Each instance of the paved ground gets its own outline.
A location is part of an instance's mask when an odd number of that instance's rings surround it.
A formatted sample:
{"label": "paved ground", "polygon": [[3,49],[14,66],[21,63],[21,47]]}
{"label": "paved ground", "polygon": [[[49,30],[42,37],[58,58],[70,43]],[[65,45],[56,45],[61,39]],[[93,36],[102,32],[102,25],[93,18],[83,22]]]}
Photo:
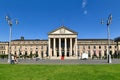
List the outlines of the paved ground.
{"label": "paved ground", "polygon": [[[33,60],[29,59],[19,59],[18,65],[19,64],[108,64],[107,61],[108,60],[96,60],[98,59],[94,60],[79,60],[81,59],[77,60],[37,60],[36,62],[36,59],[31,59]],[[110,64],[120,64],[120,59],[112,59],[112,63]],[[8,64],[7,61],[7,59],[0,59],[0,64]]]}

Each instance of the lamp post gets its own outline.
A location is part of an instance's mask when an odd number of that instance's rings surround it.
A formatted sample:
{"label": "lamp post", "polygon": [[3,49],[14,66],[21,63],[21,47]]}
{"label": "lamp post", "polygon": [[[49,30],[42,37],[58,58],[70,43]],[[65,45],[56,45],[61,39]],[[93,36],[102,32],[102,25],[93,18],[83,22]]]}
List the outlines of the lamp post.
{"label": "lamp post", "polygon": [[[111,13],[108,17],[106,25],[107,25],[107,30],[108,42],[108,46],[107,55],[107,59],[108,61],[106,62],[111,63],[112,63],[111,59],[110,48],[110,28],[109,28],[112,21],[112,15]],[[101,24],[104,24],[104,22],[102,18]]]}
{"label": "lamp post", "polygon": [[[12,28],[13,22],[12,24],[13,20],[8,16],[5,16],[5,18],[7,22],[10,27],[9,40],[8,53],[8,63],[11,63],[11,45],[12,33]],[[15,20],[15,24],[18,24],[19,23],[17,19],[13,19]]]}

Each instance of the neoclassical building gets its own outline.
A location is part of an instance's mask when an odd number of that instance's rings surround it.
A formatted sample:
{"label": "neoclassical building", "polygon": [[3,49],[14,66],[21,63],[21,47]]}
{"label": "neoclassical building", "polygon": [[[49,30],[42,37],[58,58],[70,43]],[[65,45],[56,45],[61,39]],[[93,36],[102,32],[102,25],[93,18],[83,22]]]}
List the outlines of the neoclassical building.
{"label": "neoclassical building", "polygon": [[[39,58],[50,59],[61,59],[61,56],[64,56],[65,59],[79,59],[83,53],[87,53],[89,57],[89,59],[95,58],[99,58],[101,59],[106,57],[107,56],[108,40],[109,39],[78,39],[77,34],[78,36],[78,33],[64,26],[62,26],[48,33],[48,40],[32,39],[24,39],[24,37],[21,37],[21,39],[12,40],[10,44],[11,44],[11,48],[9,48],[9,42],[0,42],[0,54],[8,54],[10,49],[11,54],[15,54],[19,56],[24,55],[28,56],[32,54],[37,54]],[[112,40],[111,38],[110,43],[110,53],[113,57],[118,56],[120,55],[120,40]]]}
{"label": "neoclassical building", "polygon": [[77,45],[77,37],[78,33],[63,26],[55,30],[53,30],[53,31],[48,33],[48,39],[49,37],[48,42],[48,53],[50,54],[51,58],[60,58],[61,56],[65,56],[65,58],[74,58],[75,57],[76,59],[77,55],[77,48],[78,50]]}

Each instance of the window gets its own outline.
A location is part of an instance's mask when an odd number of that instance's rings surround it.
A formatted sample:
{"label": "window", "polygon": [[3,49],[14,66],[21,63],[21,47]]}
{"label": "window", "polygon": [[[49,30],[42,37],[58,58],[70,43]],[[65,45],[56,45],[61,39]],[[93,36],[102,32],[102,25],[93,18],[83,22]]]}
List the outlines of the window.
{"label": "window", "polygon": [[85,46],[83,44],[83,49],[85,49]]}
{"label": "window", "polygon": [[109,46],[110,50],[112,47],[113,46]]}
{"label": "window", "polygon": [[112,56],[112,51],[110,51],[110,55]]}
{"label": "window", "polygon": [[32,51],[32,46],[30,48]]}
{"label": "window", "polygon": [[105,49],[108,47],[104,46]]}
{"label": "window", "polygon": [[16,50],[16,45],[15,48]]}
{"label": "window", "polygon": [[101,51],[99,51],[99,58],[101,58],[102,54],[101,56]]}
{"label": "window", "polygon": [[38,48],[35,49],[38,50]]}
{"label": "window", "polygon": [[25,51],[25,56],[27,56],[27,51]]}
{"label": "window", "polygon": [[80,46],[78,44],[78,50]]}
{"label": "window", "polygon": [[27,50],[27,48],[24,49]]}
{"label": "window", "polygon": [[43,49],[43,46],[41,46],[41,49]]}
{"label": "window", "polygon": [[88,57],[91,57],[91,54],[89,49],[88,53]]}
{"label": "window", "polygon": [[88,46],[88,49],[90,49],[90,46]]}
{"label": "window", "polygon": [[14,54],[16,55],[17,54],[15,50]]}
{"label": "window", "polygon": [[107,51],[105,49],[104,53],[104,57],[107,58]]}
{"label": "window", "polygon": [[43,59],[44,56],[43,51],[41,51],[41,56]]}
{"label": "window", "polygon": [[85,53],[85,50],[83,50],[83,53]]}
{"label": "window", "polygon": [[96,57],[97,55],[96,56],[96,52],[95,50],[93,56]]}
{"label": "window", "polygon": [[94,49],[96,49],[96,46],[94,46]]}
{"label": "window", "polygon": [[22,54],[20,50],[19,52],[19,56],[23,55]]}
{"label": "window", "polygon": [[38,57],[38,51],[36,51],[35,57]]}
{"label": "window", "polygon": [[99,46],[99,49],[101,49],[101,46]]}
{"label": "window", "polygon": [[78,50],[78,56],[80,56],[80,52]]}

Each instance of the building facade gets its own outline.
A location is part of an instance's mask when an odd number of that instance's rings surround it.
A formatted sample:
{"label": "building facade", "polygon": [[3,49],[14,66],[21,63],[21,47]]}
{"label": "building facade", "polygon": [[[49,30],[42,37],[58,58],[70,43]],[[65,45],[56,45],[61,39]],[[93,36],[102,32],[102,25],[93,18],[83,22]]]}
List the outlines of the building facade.
{"label": "building facade", "polygon": [[[11,44],[11,48],[9,48],[9,42],[0,42],[0,54],[8,54],[8,53],[10,49],[11,54],[14,54],[19,56],[20,57],[24,55],[24,57],[28,57],[32,56],[33,57],[37,57],[47,59],[61,59],[61,58],[63,55],[65,59],[79,59],[82,55],[83,53],[87,53],[89,58],[89,59],[96,58],[103,59],[101,58],[106,58],[107,54],[108,43],[108,39],[78,39],[77,34],[78,36],[78,33],[66,27],[62,26],[63,27],[57,28],[58,29],[52,31],[48,33],[48,40],[43,40],[37,39],[31,40],[33,39],[24,39],[23,37],[20,39],[12,40],[10,44]],[[111,53],[112,57],[119,56],[120,54],[120,42],[118,41],[110,40],[110,55]]]}

